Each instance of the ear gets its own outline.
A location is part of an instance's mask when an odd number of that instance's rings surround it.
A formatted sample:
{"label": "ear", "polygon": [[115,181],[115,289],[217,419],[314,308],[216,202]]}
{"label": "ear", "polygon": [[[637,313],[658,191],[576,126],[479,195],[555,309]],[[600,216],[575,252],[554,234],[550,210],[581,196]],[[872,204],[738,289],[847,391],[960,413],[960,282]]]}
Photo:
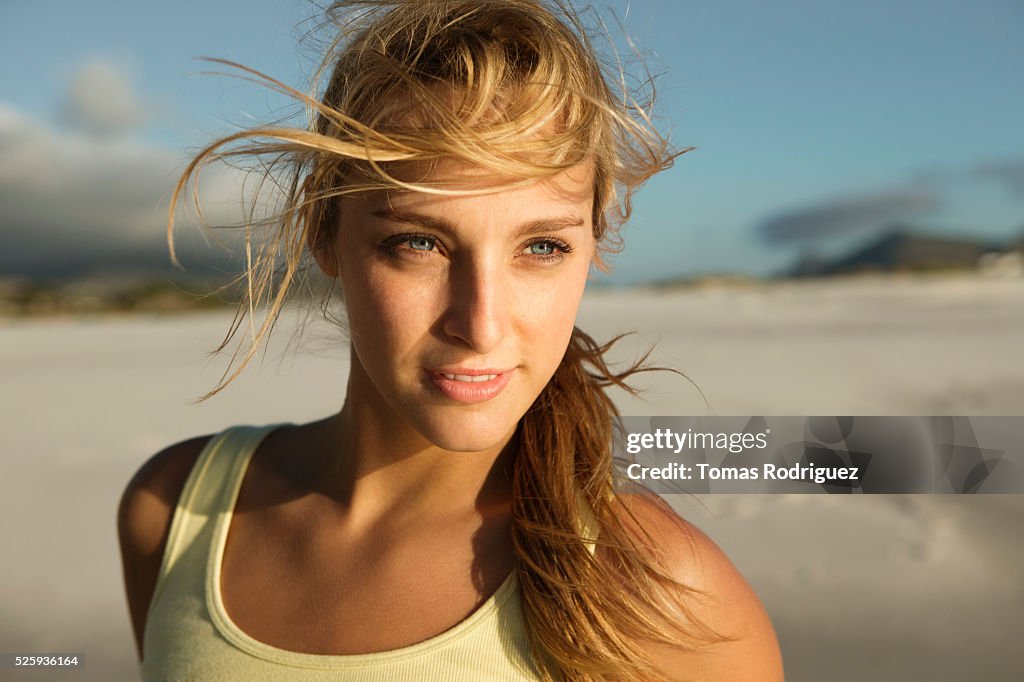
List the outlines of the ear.
{"label": "ear", "polygon": [[[312,202],[303,208],[305,214],[302,218],[306,228],[305,234],[307,247],[323,273],[332,279],[338,277],[338,267],[333,245],[332,226],[334,222],[331,207],[336,202],[322,199]],[[303,185],[303,197],[309,197],[312,177],[308,177]]]}
{"label": "ear", "polygon": [[318,236],[318,231],[314,226],[307,231],[307,245],[322,272],[328,277],[333,279],[338,277],[338,266],[331,239]]}

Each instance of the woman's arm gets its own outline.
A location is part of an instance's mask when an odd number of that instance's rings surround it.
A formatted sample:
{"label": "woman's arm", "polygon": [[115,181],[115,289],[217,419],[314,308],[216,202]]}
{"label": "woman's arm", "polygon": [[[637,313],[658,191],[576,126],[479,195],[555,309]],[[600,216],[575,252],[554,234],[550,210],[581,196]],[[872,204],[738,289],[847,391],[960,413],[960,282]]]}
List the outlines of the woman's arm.
{"label": "woman's arm", "polygon": [[121,497],[118,509],[117,524],[126,594],[140,662],[142,658],[144,628],[150,604],[155,588],[175,508],[189,473],[210,436],[202,436],[170,446],[148,459],[130,481]]}
{"label": "woman's arm", "polygon": [[[685,600],[697,620],[733,640],[714,644],[697,652],[658,643],[650,643],[648,649],[656,666],[672,679],[708,682],[779,682],[784,679],[781,653],[773,626],[757,595],[721,549],[707,536],[693,525],[678,517],[666,503],[653,496],[626,495],[620,498],[633,516],[623,515],[628,527],[632,526],[641,545],[649,545],[659,554],[672,577],[680,583],[704,592],[707,598]],[[639,523],[647,533],[637,530],[635,523]]]}

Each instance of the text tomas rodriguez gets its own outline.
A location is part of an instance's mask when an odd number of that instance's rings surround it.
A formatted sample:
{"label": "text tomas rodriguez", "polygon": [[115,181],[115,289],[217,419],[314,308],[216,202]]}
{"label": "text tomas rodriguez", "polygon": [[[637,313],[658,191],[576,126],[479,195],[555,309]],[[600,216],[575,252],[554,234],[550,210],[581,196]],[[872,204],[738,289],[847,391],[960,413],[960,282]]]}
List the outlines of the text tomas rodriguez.
{"label": "text tomas rodriguez", "polygon": [[633,480],[790,480],[813,482],[819,484],[827,484],[835,481],[854,482],[858,480],[859,467],[820,467],[813,463],[808,466],[799,464],[783,466],[767,463],[757,466],[731,467],[699,463],[691,465],[676,463],[655,467],[649,467],[633,462],[626,469],[627,476]]}

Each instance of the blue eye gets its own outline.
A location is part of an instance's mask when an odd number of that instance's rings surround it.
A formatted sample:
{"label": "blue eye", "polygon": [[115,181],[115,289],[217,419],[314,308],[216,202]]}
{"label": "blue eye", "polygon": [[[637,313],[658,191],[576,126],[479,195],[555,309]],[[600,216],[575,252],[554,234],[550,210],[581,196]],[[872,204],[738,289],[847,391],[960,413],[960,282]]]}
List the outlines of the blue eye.
{"label": "blue eye", "polygon": [[411,249],[419,251],[431,251],[434,247],[434,240],[424,237],[412,237],[407,240],[407,243]]}
{"label": "blue eye", "polygon": [[394,235],[386,239],[378,245],[388,256],[396,258],[427,258],[438,253],[444,253],[444,246],[438,239],[430,235],[405,233]]}
{"label": "blue eye", "polygon": [[573,250],[568,244],[559,240],[551,238],[542,238],[525,245],[522,254],[533,257],[543,262],[552,262],[559,261],[567,254],[571,253]]}

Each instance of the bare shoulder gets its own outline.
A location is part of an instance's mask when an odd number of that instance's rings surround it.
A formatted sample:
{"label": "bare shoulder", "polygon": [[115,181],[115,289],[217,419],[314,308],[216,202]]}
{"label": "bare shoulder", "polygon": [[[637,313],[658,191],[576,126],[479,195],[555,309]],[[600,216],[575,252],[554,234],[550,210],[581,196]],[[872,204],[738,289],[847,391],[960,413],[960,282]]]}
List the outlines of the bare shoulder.
{"label": "bare shoulder", "polygon": [[623,495],[618,498],[624,523],[635,532],[637,540],[658,556],[675,580],[704,596],[685,600],[692,617],[728,639],[696,652],[679,647],[651,645],[651,653],[657,664],[674,679],[684,680],[745,681],[777,682],[783,680],[782,658],[774,628],[760,600],[750,585],[715,542],[695,526],[681,518],[659,497],[644,495]]}
{"label": "bare shoulder", "polygon": [[164,449],[149,458],[134,475],[123,492],[118,506],[117,525],[126,593],[138,650],[141,659],[143,630],[149,606],[155,587],[175,508],[189,474],[206,444],[212,436],[203,436],[180,442]]}

